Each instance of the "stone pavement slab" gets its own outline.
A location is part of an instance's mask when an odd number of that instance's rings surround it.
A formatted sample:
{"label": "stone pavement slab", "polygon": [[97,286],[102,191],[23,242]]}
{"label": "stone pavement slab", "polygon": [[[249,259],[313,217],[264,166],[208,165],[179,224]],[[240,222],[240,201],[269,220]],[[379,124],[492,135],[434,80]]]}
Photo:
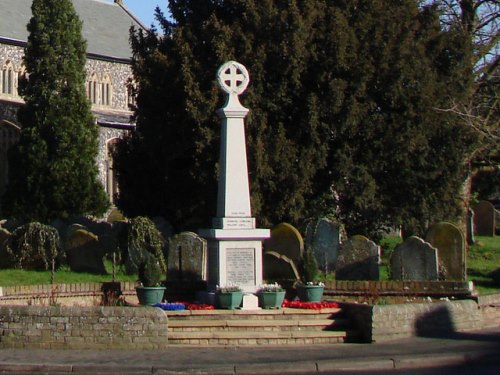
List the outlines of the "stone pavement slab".
{"label": "stone pavement slab", "polygon": [[86,350],[82,351],[70,350],[22,350],[10,349],[0,350],[0,373],[49,373],[124,374],[164,374],[187,373],[222,374],[244,374],[329,373],[339,371],[379,371],[410,368],[473,365],[474,363],[500,365],[500,327],[494,330],[459,333],[447,338],[425,338],[419,337],[383,343],[302,346],[258,347],[183,347],[173,346],[161,351],[102,351]]}

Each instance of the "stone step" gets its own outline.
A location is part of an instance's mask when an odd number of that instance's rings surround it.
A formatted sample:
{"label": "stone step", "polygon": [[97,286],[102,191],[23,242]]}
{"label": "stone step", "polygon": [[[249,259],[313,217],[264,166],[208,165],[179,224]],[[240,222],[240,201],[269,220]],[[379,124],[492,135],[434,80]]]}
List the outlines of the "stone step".
{"label": "stone step", "polygon": [[330,319],[339,317],[343,314],[340,308],[331,308],[319,310],[303,309],[293,309],[283,308],[285,309],[267,310],[194,310],[168,311],[166,312],[170,320],[178,320],[182,319],[187,320],[197,320],[201,319],[208,320],[240,320],[244,319],[273,320],[285,320],[320,319]]}
{"label": "stone step", "polygon": [[234,331],[238,330],[243,331],[250,330],[275,331],[285,331],[314,330],[319,331],[345,328],[349,323],[347,319],[324,319],[286,320],[253,319],[237,320],[175,320],[169,320],[168,326],[169,332],[209,331]]}
{"label": "stone step", "polygon": [[333,309],[312,310],[304,309],[291,309],[285,308],[273,310],[218,310],[168,311],[168,342],[172,345],[212,345],[221,346],[256,345],[282,345],[299,344],[303,345],[318,344],[333,344],[345,342],[352,337],[355,332],[347,331],[350,321],[344,318],[341,310],[337,308]]}
{"label": "stone step", "polygon": [[311,332],[307,331],[297,332],[242,331],[241,331],[236,332],[175,332],[169,333],[168,340],[169,344],[178,345],[203,345],[226,346],[249,345],[271,345],[296,344],[300,345],[319,344],[330,344],[343,343],[348,335],[347,331],[325,331]]}

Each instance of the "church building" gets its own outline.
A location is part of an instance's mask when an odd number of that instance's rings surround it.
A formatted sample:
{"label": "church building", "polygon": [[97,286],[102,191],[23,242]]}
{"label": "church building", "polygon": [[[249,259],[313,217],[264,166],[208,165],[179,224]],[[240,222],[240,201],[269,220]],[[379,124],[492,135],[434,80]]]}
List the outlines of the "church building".
{"label": "church building", "polygon": [[[132,52],[129,42],[129,30],[131,26],[145,29],[144,25],[122,4],[122,0],[72,0],[76,11],[83,24],[82,37],[87,40],[86,84],[87,96],[92,105],[92,109],[99,131],[99,153],[97,162],[99,167],[99,177],[112,202],[117,186],[113,171],[112,151],[117,142],[124,134],[135,126],[131,119],[133,112],[134,98],[129,89],[133,78],[131,67]],[[7,153],[9,148],[19,140],[20,125],[17,120],[17,112],[23,101],[18,92],[18,82],[25,70],[22,59],[28,36],[27,25],[31,17],[31,8],[32,0],[0,0],[0,196],[3,192],[7,182],[8,170]]]}

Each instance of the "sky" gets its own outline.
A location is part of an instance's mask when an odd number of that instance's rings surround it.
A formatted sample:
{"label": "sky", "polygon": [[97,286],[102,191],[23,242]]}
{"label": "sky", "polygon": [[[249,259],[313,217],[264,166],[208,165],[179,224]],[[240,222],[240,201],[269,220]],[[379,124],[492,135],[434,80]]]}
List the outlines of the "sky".
{"label": "sky", "polygon": [[167,15],[167,0],[123,0],[124,5],[138,18],[143,22],[145,26],[149,27],[153,23],[157,24],[154,20],[154,11],[157,5]]}

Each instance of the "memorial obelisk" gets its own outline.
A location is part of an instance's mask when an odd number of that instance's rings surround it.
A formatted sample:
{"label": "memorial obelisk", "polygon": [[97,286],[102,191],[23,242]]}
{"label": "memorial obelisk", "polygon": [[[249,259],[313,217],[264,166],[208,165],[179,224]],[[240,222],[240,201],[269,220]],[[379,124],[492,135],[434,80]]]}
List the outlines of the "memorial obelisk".
{"label": "memorial obelisk", "polygon": [[217,111],[221,121],[220,173],[219,178],[217,204],[217,213],[212,222],[212,229],[202,229],[198,233],[208,241],[208,288],[213,290],[217,286],[236,285],[241,287],[245,292],[254,293],[262,282],[262,241],[270,237],[270,229],[256,229],[256,222],[251,213],[244,120],[249,110],[240,104],[239,97],[245,90],[249,82],[249,75],[247,69],[242,65],[234,61],[229,61],[221,66],[217,75],[219,85],[228,95],[225,105]]}

